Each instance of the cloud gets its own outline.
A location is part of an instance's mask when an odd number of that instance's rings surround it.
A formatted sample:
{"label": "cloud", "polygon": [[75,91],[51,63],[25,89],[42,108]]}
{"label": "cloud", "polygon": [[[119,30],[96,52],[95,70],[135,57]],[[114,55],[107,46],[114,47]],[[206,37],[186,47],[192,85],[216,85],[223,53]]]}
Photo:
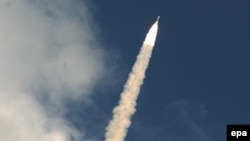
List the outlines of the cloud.
{"label": "cloud", "polygon": [[89,101],[89,96],[95,84],[102,78],[105,73],[105,52],[101,49],[98,41],[94,24],[87,4],[76,0],[69,1],[65,0],[49,1],[51,0],[30,0],[16,1],[2,0],[0,3],[0,97],[0,140],[11,141],[26,141],[30,140],[43,141],[68,141],[72,139],[77,140],[83,137],[84,133],[80,133],[70,123],[64,119],[64,114],[67,113],[64,102],[68,100],[73,101],[82,100]]}
{"label": "cloud", "polygon": [[168,105],[166,109],[167,120],[169,124],[166,125],[169,125],[169,131],[177,133],[177,135],[172,136],[172,140],[182,140],[185,138],[189,140],[192,140],[197,141],[195,140],[204,141],[209,141],[212,139],[211,138],[208,134],[204,128],[204,122],[207,117],[207,110],[208,110],[206,105],[196,101],[187,99],[183,99],[172,102]]}

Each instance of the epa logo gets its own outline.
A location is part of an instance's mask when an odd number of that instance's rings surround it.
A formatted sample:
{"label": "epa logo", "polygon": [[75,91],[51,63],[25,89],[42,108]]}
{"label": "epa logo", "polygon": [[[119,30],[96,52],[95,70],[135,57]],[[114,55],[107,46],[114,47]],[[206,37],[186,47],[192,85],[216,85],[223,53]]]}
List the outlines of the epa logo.
{"label": "epa logo", "polygon": [[227,125],[227,141],[250,141],[250,136],[248,136],[247,132],[250,132],[250,125]]}
{"label": "epa logo", "polygon": [[231,136],[235,136],[237,138],[241,136],[247,136],[247,131],[231,131]]}

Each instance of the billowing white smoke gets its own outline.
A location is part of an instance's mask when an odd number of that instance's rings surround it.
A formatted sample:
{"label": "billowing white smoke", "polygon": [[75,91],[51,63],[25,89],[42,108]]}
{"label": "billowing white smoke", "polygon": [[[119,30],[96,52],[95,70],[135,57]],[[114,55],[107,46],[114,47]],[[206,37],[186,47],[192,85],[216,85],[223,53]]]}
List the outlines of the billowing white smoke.
{"label": "billowing white smoke", "polygon": [[89,22],[91,17],[85,4],[76,0],[14,0],[1,0],[0,3],[0,141],[68,141],[72,139],[78,140],[82,135],[63,118],[65,112],[63,101],[66,99],[71,100],[86,99],[96,81],[101,77],[104,71],[102,59],[103,53],[99,48],[94,37],[93,30]]}
{"label": "billowing white smoke", "polygon": [[105,136],[105,141],[122,141],[124,140],[126,136],[127,130],[131,123],[131,118],[132,116],[135,112],[136,101],[140,91],[140,87],[143,83],[143,80],[145,76],[145,72],[148,66],[149,62],[155,42],[158,29],[158,22],[159,16],[157,20],[154,24],[150,29],[143,44],[136,61],[132,69],[132,71],[129,75],[129,77],[125,85],[118,105],[114,108],[113,113],[113,118],[109,123],[109,124],[106,129],[107,130]]}

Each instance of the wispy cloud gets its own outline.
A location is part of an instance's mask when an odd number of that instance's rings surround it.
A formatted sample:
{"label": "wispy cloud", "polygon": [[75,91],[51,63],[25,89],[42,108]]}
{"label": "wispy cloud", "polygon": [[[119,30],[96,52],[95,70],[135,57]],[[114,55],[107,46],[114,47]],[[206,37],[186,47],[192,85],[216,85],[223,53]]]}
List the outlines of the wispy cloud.
{"label": "wispy cloud", "polygon": [[177,133],[178,136],[172,136],[172,140],[176,140],[180,139],[181,140],[185,139],[197,141],[210,141],[211,139],[207,132],[205,130],[203,126],[202,128],[202,124],[207,117],[207,109],[205,105],[196,101],[187,99],[181,99],[183,100],[178,100],[171,103],[167,106],[167,109],[166,114],[168,118],[166,119],[168,124],[168,121],[173,122],[170,125],[169,131],[173,131],[173,132]]}
{"label": "wispy cloud", "polygon": [[99,44],[96,38],[90,13],[87,7],[83,2],[63,0],[52,1],[48,0],[28,0],[18,1],[2,0],[0,3],[0,140],[7,141],[13,141],[17,140],[22,141],[34,140],[39,141],[68,141],[72,139],[78,139],[82,138],[83,133],[79,133],[69,122],[64,119],[65,109],[64,100],[70,100],[75,101],[79,99],[87,99],[94,85],[101,78],[105,71],[103,59],[104,51],[98,48]]}

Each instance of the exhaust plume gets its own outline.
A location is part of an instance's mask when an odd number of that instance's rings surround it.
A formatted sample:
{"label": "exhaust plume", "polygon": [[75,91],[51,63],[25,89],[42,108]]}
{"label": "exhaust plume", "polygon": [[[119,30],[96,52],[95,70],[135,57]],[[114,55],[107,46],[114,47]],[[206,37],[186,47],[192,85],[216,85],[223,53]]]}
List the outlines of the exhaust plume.
{"label": "exhaust plume", "polygon": [[143,80],[145,76],[145,72],[148,66],[149,62],[155,42],[158,29],[158,25],[159,15],[157,19],[157,20],[150,29],[146,36],[140,51],[137,57],[136,61],[134,65],[127,81],[121,94],[120,100],[118,105],[114,108],[113,113],[113,118],[114,119],[110,120],[109,124],[106,129],[105,137],[105,141],[123,141],[125,138],[128,129],[131,123],[131,118],[132,116],[135,112],[136,101],[140,90],[140,86],[143,84]]}

